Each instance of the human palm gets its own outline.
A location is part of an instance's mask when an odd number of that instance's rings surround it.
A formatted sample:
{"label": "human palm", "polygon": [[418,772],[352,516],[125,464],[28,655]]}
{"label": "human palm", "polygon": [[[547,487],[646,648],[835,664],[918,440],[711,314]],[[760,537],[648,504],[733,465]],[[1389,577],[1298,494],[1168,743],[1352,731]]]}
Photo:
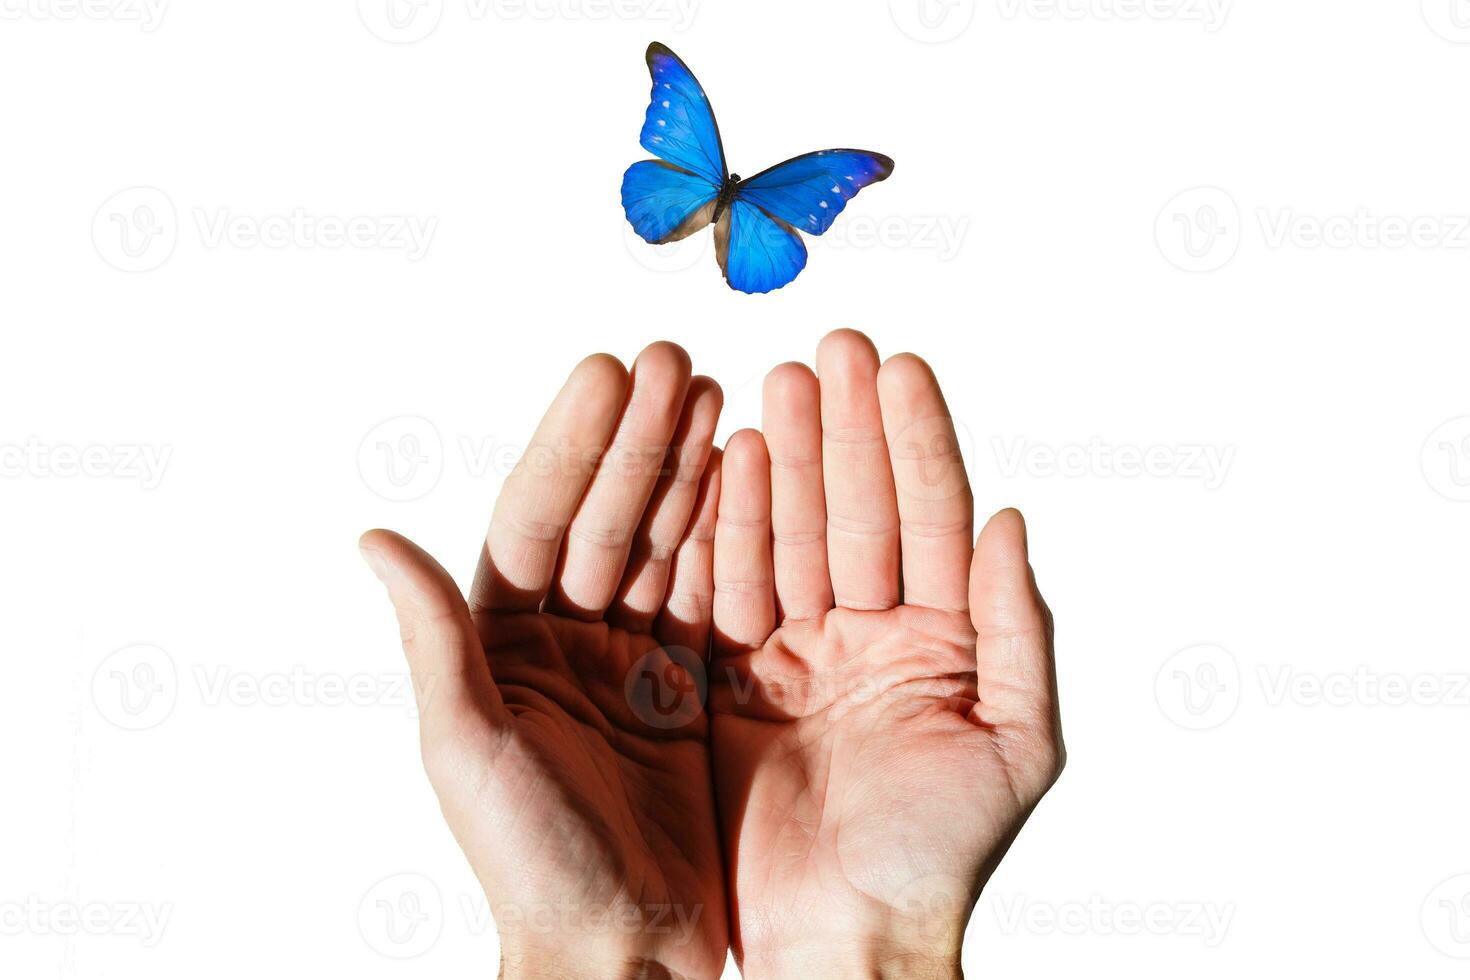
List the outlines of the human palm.
{"label": "human palm", "polygon": [[719,388],[706,378],[690,378],[688,359],[677,347],[660,343],[640,355],[630,377],[612,358],[590,357],[573,372],[497,502],[468,603],[434,559],[400,536],[380,530],[365,535],[362,548],[395,602],[419,700],[425,764],[449,824],[481,882],[500,930],[504,976],[589,977],[715,977],[723,967],[727,946],[726,910],[709,766],[707,718],[700,712],[671,715],[627,678],[683,671],[691,651],[706,649],[709,626],[709,549],[715,507],[707,463],[720,403]]}
{"label": "human palm", "polygon": [[782,365],[767,378],[764,434],[742,433],[726,448],[716,539],[714,641],[710,699],[717,791],[732,898],[732,940],[747,976],[957,975],[962,931],[979,889],[1062,764],[1052,676],[1050,618],[1028,571],[1023,524],[1015,511],[998,513],[972,547],[972,502],[953,428],[932,373],[919,359],[901,355],[879,368],[876,352],[862,335],[838,331],[818,350],[818,377],[801,365]]}
{"label": "human palm", "polygon": [[766,378],[764,432],[739,431],[722,454],[710,448],[721,402],[717,385],[690,375],[687,355],[668,343],[647,348],[629,373],[605,355],[586,359],[572,374],[498,499],[468,602],[442,567],[405,538],[380,530],[363,537],[364,554],[390,590],[415,682],[426,768],[451,826],[484,888],[500,931],[504,977],[717,978],[730,945],[747,976],[957,976],[963,926],[981,886],[1061,766],[1049,617],[1029,571],[1024,526],[1016,511],[997,513],[974,543],[971,495],[944,400],[927,365],[908,354],[882,364],[863,335],[838,330],[818,350],[818,371],[784,364]]}

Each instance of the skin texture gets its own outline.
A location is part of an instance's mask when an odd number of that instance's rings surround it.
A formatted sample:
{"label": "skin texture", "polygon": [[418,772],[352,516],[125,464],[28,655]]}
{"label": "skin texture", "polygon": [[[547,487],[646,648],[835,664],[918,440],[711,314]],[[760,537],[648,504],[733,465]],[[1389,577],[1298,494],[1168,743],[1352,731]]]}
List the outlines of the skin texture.
{"label": "skin texture", "polygon": [[715,772],[732,906],[732,944],[746,976],[958,976],[961,935],[979,891],[1037,801],[1060,773],[1063,757],[1055,694],[1051,620],[1029,568],[1024,521],[1014,509],[994,515],[972,548],[972,498],[949,414],[930,368],[911,354],[882,364],[866,336],[838,330],[819,345],[816,373],[801,365],[781,365],[766,378],[763,432],[738,432],[726,448],[716,538],[714,628],[710,686]]}
{"label": "skin texture", "polygon": [[496,913],[506,977],[719,977],[730,946],[748,977],[958,977],[961,935],[980,889],[1063,764],[1049,616],[1030,571],[1024,522],[1013,509],[994,515],[974,544],[971,494],[941,393],[929,367],[910,354],[881,363],[866,336],[839,330],[821,341],[816,369],[782,364],[766,378],[764,432],[738,431],[722,453],[710,448],[721,399],[713,381],[691,376],[687,355],[669,343],[646,348],[629,372],[606,354],[584,360],[572,373],[498,500],[468,600],[433,558],[391,531],[368,532],[362,551],[393,599],[419,700],[424,761],[446,816]]}
{"label": "skin texture", "polygon": [[577,365],[498,499],[469,600],[431,557],[397,534],[375,530],[363,536],[361,549],[393,599],[419,703],[423,760],[448,822],[484,888],[500,932],[504,977],[611,978],[717,977],[727,952],[727,915],[711,782],[706,716],[665,718],[650,699],[624,689],[627,675],[665,678],[682,670],[665,648],[705,651],[710,619],[711,542],[718,475],[710,445],[721,404],[720,389],[706,377],[691,379],[688,355],[672,344],[654,344],[640,355],[629,374],[615,359],[599,354]]}

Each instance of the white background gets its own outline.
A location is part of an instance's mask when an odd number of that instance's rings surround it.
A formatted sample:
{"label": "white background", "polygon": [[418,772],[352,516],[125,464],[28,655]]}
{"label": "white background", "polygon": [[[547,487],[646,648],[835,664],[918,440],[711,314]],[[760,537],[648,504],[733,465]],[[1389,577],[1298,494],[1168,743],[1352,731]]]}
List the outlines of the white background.
{"label": "white background", "polygon": [[[1470,5],[1463,0],[1267,3],[1182,0],[669,1],[534,0],[522,5],[429,0],[392,26],[384,3],[0,0],[0,289],[6,371],[0,389],[0,574],[7,675],[1,689],[0,970],[12,977],[489,977],[497,957],[493,927],[423,777],[391,610],[354,548],[360,530],[386,524],[412,534],[466,582],[499,480],[570,365],[593,349],[631,358],[649,339],[677,339],[728,392],[722,435],[758,421],[759,376],[839,325],[869,330],[885,354],[911,348],[934,362],[965,433],[980,508],[1023,507],[1042,586],[1056,612],[1069,767],[992,881],[972,921],[965,964],[979,976],[1230,977],[1300,973],[1462,977],[1470,954],[1467,595],[1470,536],[1470,333],[1467,328]],[[793,286],[764,298],[734,294],[720,280],[707,235],[664,253],[630,240],[617,198],[648,96],[643,47],[668,41],[710,89],[734,169],[747,174],[806,149],[856,144],[893,155],[897,173],[852,203]],[[362,241],[333,247],[331,225],[352,219]]]}

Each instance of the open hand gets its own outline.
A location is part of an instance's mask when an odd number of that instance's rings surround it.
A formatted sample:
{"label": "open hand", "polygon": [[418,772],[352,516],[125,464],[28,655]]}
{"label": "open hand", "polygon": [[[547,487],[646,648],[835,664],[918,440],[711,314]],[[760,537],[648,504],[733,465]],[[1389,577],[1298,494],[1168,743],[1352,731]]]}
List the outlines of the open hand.
{"label": "open hand", "polygon": [[981,887],[1063,763],[1055,694],[1051,620],[1029,568],[1024,522],[1013,509],[995,514],[974,544],[971,494],[945,401],[927,364],[908,354],[882,364],[866,336],[838,330],[819,345],[816,374],[801,364],[780,365],[765,380],[764,432],[737,432],[725,449],[716,535],[714,629],[710,682],[715,777],[733,905],[733,945],[746,977],[958,977],[961,935]]}
{"label": "open hand", "polygon": [[390,591],[420,706],[423,759],[445,815],[489,899],[500,933],[504,978],[717,978],[727,952],[726,908],[709,764],[708,721],[700,711],[678,713],[656,697],[664,676],[697,671],[709,636],[711,551],[715,504],[710,446],[721,405],[721,392],[709,378],[691,378],[687,355],[672,344],[655,344],[642,353],[630,372],[603,354],[576,367],[499,496],[468,603],[443,568],[408,540],[384,530],[366,534],[363,553]]}

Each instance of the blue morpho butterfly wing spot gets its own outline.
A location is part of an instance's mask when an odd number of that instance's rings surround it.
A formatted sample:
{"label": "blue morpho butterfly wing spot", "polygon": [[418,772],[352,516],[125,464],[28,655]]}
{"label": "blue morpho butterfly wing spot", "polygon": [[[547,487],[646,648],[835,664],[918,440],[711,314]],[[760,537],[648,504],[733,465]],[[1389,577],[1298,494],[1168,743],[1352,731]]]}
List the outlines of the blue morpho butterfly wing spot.
{"label": "blue morpho butterfly wing spot", "polygon": [[717,251],[726,279],[732,288],[745,293],[766,293],[792,282],[807,264],[807,250],[799,234],[780,221],[765,213],[760,208],[737,197],[722,217],[716,231]]}
{"label": "blue morpho butterfly wing spot", "polygon": [[685,170],[704,177],[717,186],[723,183],[727,172],[717,124],[708,98],[692,73],[672,51],[660,44],[654,44],[648,49],[647,60],[653,83],[650,102],[640,136],[643,147],[660,158]]}
{"label": "blue morpho butterfly wing spot", "polygon": [[887,178],[892,172],[894,164],[889,157],[867,151],[844,149],[834,149],[810,153],[782,163],[743,182],[738,191],[739,196],[804,232],[819,236],[826,232],[851,199],[865,187]]}
{"label": "blue morpho butterfly wing spot", "polygon": [[[655,244],[674,240],[673,236],[702,209],[707,208],[711,213],[719,188],[703,177],[685,172],[658,161],[645,161],[633,164],[625,173],[622,188],[622,203],[629,222],[644,241]],[[705,215],[703,221],[683,230],[686,235],[708,224],[709,216]]]}

